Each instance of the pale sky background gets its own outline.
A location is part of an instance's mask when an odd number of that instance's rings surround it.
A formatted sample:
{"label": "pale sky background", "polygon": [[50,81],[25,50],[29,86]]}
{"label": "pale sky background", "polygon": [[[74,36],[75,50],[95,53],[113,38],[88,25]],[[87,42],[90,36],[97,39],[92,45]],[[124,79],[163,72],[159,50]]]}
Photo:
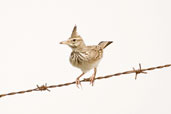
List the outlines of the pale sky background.
{"label": "pale sky background", "polygon": [[[1,0],[0,3],[0,87],[0,94],[27,89],[35,88],[37,84],[41,85],[45,83],[50,85],[74,81],[81,72],[80,70],[71,66],[69,62],[69,57],[71,50],[68,46],[60,45],[59,42],[68,39],[72,31],[74,25],[77,24],[78,28],[78,32],[83,38],[88,45],[93,45],[105,40],[114,41],[114,43],[106,48],[104,53],[104,57],[98,68],[97,76],[102,76],[130,70],[134,67],[138,68],[138,64],[141,63],[143,68],[161,65],[170,64],[171,60],[171,0],[83,0],[60,0]],[[171,114],[171,67],[159,70],[151,71],[146,75],[142,74],[138,75],[138,80],[134,80],[134,74],[125,75],[104,80],[95,81],[95,86],[91,87],[88,83],[82,83],[84,89],[78,89],[75,85],[59,88],[51,89],[51,92],[35,92],[11,96],[0,98],[0,114]],[[88,77],[93,73],[91,71],[82,78]]]}

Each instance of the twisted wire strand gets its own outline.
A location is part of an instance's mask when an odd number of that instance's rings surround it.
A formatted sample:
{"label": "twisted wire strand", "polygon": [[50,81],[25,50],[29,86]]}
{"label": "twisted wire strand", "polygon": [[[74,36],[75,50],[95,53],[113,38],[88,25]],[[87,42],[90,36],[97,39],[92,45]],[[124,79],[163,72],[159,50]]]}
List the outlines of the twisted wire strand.
{"label": "twisted wire strand", "polygon": [[[147,73],[144,71],[149,71],[157,69],[163,69],[161,68],[171,67],[171,64],[162,65],[162,66],[153,67],[142,69],[141,68],[141,64],[139,64],[139,69],[135,70],[135,68],[132,69],[134,70],[131,70],[127,71],[114,74],[103,76],[101,76],[94,79],[97,80],[109,78],[116,76],[119,76],[127,74],[135,73],[135,79],[137,79],[137,75],[141,73]],[[72,82],[65,83],[63,84],[53,85],[47,86],[47,84],[40,86],[37,85],[37,87],[33,89],[30,89],[16,92],[12,92],[4,94],[0,94],[0,98],[7,96],[19,94],[30,93],[28,92],[39,91],[46,91],[46,90],[50,92],[50,90],[48,89],[53,88],[67,86],[77,83],[74,81]],[[82,82],[87,82],[91,80],[89,78],[85,78],[85,79],[79,81]]]}

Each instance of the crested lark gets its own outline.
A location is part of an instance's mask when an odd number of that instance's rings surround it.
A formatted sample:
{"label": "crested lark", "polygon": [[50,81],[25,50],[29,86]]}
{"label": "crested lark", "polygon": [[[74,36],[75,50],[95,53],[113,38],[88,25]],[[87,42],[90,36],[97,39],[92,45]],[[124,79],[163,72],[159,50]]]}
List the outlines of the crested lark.
{"label": "crested lark", "polygon": [[81,86],[81,84],[79,78],[85,74],[87,72],[92,69],[94,69],[94,73],[93,74],[90,78],[90,84],[93,86],[96,74],[97,68],[97,67],[99,63],[102,58],[103,54],[103,49],[108,46],[108,45],[112,43],[112,41],[101,41],[98,45],[90,46],[86,46],[83,40],[80,35],[77,34],[77,27],[76,25],[73,29],[71,36],[68,40],[60,42],[60,44],[65,44],[71,47],[72,51],[70,57],[70,62],[73,66],[81,69],[82,70],[82,74],[78,77],[76,79],[76,83],[77,87]]}

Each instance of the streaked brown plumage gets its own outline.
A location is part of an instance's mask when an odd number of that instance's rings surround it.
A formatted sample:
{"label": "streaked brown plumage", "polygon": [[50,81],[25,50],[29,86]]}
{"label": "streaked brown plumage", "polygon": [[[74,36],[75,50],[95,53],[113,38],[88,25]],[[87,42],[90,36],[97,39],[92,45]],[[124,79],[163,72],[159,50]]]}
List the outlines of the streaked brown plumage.
{"label": "streaked brown plumage", "polygon": [[72,51],[70,57],[70,63],[74,66],[81,69],[83,73],[76,79],[76,84],[78,88],[78,85],[81,85],[79,78],[85,74],[85,73],[94,68],[94,72],[92,76],[90,78],[90,82],[93,86],[94,82],[94,81],[96,74],[96,70],[99,63],[103,56],[103,49],[108,46],[108,45],[112,43],[112,41],[103,41],[98,44],[99,45],[90,46],[86,46],[83,40],[80,35],[77,34],[77,26],[75,26],[73,30],[70,38],[66,41],[60,42],[60,44],[65,44],[72,48]]}

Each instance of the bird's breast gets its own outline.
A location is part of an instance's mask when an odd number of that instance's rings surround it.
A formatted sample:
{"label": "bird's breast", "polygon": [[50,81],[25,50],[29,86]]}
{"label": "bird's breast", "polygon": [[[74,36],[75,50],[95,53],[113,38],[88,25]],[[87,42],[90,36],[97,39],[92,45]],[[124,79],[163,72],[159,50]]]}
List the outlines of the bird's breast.
{"label": "bird's breast", "polygon": [[70,56],[70,62],[72,65],[77,67],[83,64],[84,62],[85,60],[86,62],[86,53],[76,52],[72,52]]}
{"label": "bird's breast", "polygon": [[70,63],[74,66],[81,69],[84,73],[85,73],[93,68],[97,67],[98,63],[99,63],[100,59],[99,59],[95,61],[90,59],[89,56],[90,56],[87,51],[87,54],[86,52],[80,53],[82,52],[72,52],[70,56]]}

